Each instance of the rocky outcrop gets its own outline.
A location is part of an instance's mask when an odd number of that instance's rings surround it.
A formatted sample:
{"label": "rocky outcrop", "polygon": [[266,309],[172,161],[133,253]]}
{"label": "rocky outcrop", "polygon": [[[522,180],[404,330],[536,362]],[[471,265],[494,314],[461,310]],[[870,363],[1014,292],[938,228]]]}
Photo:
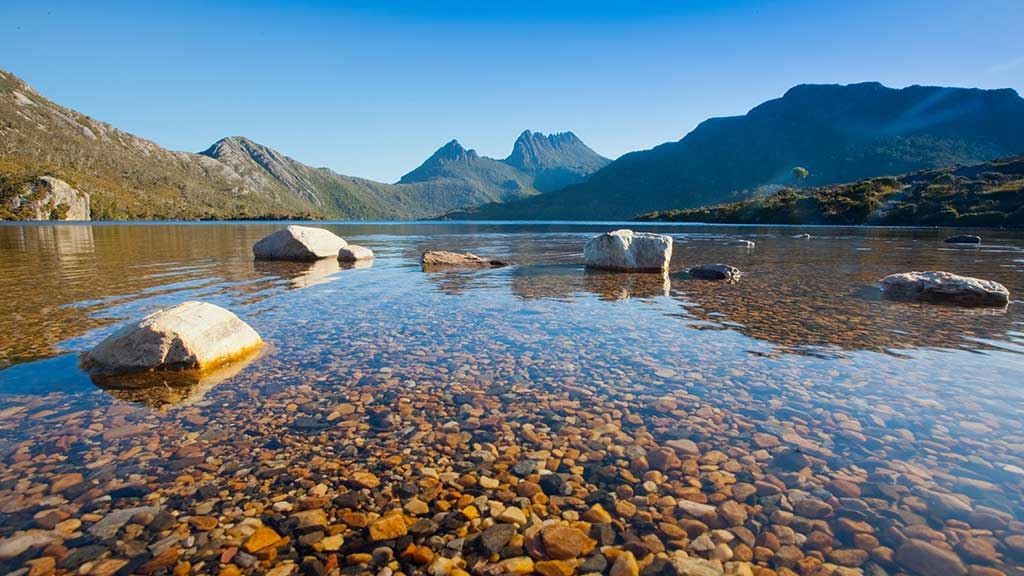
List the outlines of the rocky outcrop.
{"label": "rocky outcrop", "polygon": [[341,249],[347,246],[347,242],[330,231],[320,228],[293,225],[264,237],[253,246],[253,252],[256,259],[265,260],[276,260],[309,261],[331,257],[338,257]]}
{"label": "rocky outcrop", "polygon": [[42,176],[34,179],[25,185],[21,193],[6,200],[6,208],[23,220],[45,220],[86,221],[90,220],[90,195],[74,188],[62,180],[48,176]]}
{"label": "rocky outcrop", "polygon": [[1002,306],[1008,304],[1010,295],[1008,289],[998,282],[963,276],[941,271],[897,273],[881,279],[882,290],[886,296],[894,299],[949,303],[966,306]]}
{"label": "rocky outcrop", "polygon": [[424,268],[441,267],[499,267],[506,266],[507,262],[496,260],[488,260],[471,253],[457,253],[445,251],[425,251],[421,258],[421,263]]}
{"label": "rocky outcrop", "polygon": [[980,244],[982,240],[980,236],[974,235],[968,235],[957,235],[949,237],[944,240],[945,243],[958,244]]}
{"label": "rocky outcrop", "polygon": [[729,265],[717,263],[719,264],[705,264],[688,269],[688,274],[695,278],[707,280],[724,280],[732,282],[738,281],[742,273],[739,269]]}
{"label": "rocky outcrop", "polygon": [[250,326],[226,309],[205,302],[189,301],[167,309],[158,311],[115,332],[86,354],[82,365],[94,378],[161,370],[207,370],[245,356],[261,346],[262,339]]}
{"label": "rocky outcrop", "polygon": [[349,244],[340,249],[338,253],[338,260],[342,262],[354,262],[370,260],[374,259],[374,254],[369,248],[357,245]]}
{"label": "rocky outcrop", "polygon": [[665,235],[646,233],[637,233],[627,229],[621,229],[594,237],[585,245],[584,252],[585,265],[589,268],[619,271],[646,272],[661,272],[667,270],[672,252],[672,238]]}

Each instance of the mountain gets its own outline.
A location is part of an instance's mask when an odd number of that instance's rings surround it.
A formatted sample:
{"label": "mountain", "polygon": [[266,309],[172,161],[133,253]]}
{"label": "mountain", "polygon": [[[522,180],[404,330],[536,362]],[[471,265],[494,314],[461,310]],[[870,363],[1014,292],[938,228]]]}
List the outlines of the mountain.
{"label": "mountain", "polygon": [[[525,132],[530,138],[555,141],[572,140],[579,143],[568,146],[564,165],[546,154],[544,163],[522,167],[480,156],[452,141],[396,184],[381,183],[308,166],[273,149],[243,137],[225,137],[200,153],[172,151],[48,100],[11,73],[0,71],[0,207],[23,204],[43,177],[57,178],[89,198],[93,219],[307,218],[365,219],[405,219],[433,217],[456,209],[538,195],[535,178],[559,169],[575,175],[569,181],[578,182],[606,161],[569,133],[551,137]],[[0,219],[26,216],[0,209]]]}
{"label": "mountain", "polygon": [[524,172],[531,174],[534,178],[533,187],[542,192],[549,192],[585,180],[588,176],[607,165],[610,161],[589,148],[573,132],[568,132],[546,135],[527,130],[522,133],[514,144],[512,153],[503,161],[507,164],[513,166]]}
{"label": "mountain", "polygon": [[625,219],[649,211],[688,208],[740,198],[761,187],[793,184],[793,167],[807,168],[806,185],[823,185],[956,164],[969,164],[1024,152],[1024,101],[1013,89],[991,90],[915,86],[895,90],[874,82],[848,85],[799,85],[787,91],[783,97],[762,103],[743,116],[708,119],[680,140],[648,150],[627,154],[594,173],[587,181],[539,197],[450,214],[451,218],[510,219]]}
{"label": "mountain", "polygon": [[1024,226],[1024,155],[979,164],[921,171],[898,176],[867,179],[854,183],[799,189],[786,188],[772,194],[738,202],[708,207],[655,212],[640,216],[637,220],[748,224],[794,224],[968,226]]}
{"label": "mountain", "polygon": [[468,205],[456,203],[435,203],[430,199],[417,197],[416,191],[374,181],[338,174],[326,168],[312,168],[274,150],[243,137],[228,137],[220,140],[199,154],[214,159],[239,176],[247,187],[259,190],[270,190],[280,187],[309,206],[309,211],[328,217],[355,219],[395,218],[400,219],[426,216],[446,206]]}
{"label": "mountain", "polygon": [[486,203],[502,203],[530,197],[584,181],[589,175],[611,162],[589,148],[572,132],[547,135],[527,130],[518,137],[508,158],[499,160],[481,156],[471,149],[467,150],[456,140],[452,140],[439,149],[421,165],[401,178],[398,185],[416,186],[421,191],[444,187],[453,193],[462,194],[461,200],[464,206],[474,206]]}
{"label": "mountain", "polygon": [[538,194],[537,190],[532,186],[533,178],[527,173],[497,160],[480,156],[473,150],[467,150],[456,140],[452,140],[440,148],[421,165],[403,176],[397,184],[402,185],[425,187],[446,187],[463,194],[465,205],[482,204],[488,202],[501,202],[518,199]]}

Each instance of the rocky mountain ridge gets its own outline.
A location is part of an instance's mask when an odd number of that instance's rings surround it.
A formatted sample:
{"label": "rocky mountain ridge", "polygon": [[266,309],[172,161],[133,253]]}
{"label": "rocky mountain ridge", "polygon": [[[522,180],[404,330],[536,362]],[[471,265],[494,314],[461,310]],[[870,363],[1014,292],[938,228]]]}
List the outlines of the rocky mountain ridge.
{"label": "rocky mountain ridge", "polygon": [[[397,184],[381,183],[308,166],[272,148],[240,136],[223,138],[200,153],[175,152],[48,100],[11,73],[0,71],[0,205],[24,194],[31,183],[41,176],[55,177],[90,196],[92,219],[252,219],[257,218],[408,219],[433,217],[455,209],[537,195],[533,173],[462,149],[455,140],[442,148],[420,167]],[[0,218],[27,217],[29,211],[5,212]],[[566,166],[581,178],[587,175],[575,166]]]}
{"label": "rocky mountain ridge", "polygon": [[818,186],[957,164],[971,164],[1024,152],[1024,101],[1015,91],[917,86],[894,90],[875,82],[846,85],[799,85],[787,91],[782,97],[762,103],[744,115],[706,120],[677,142],[666,143],[649,150],[626,154],[593,174],[588,180],[539,197],[455,213],[449,217],[479,219],[626,219],[648,211],[688,208],[740,199],[762,189],[795,184],[793,168],[806,167],[808,177],[800,184]]}

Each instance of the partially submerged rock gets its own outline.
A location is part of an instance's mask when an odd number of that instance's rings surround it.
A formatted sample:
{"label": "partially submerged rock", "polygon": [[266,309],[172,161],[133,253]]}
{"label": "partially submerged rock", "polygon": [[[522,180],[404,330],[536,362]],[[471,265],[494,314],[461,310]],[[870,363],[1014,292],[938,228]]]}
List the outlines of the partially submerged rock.
{"label": "partially submerged rock", "polygon": [[311,227],[292,225],[271,234],[258,241],[253,247],[253,252],[256,259],[269,260],[282,260],[309,261],[331,257],[338,257],[340,250],[348,245],[345,240],[326,229]]}
{"label": "partially submerged rock", "polygon": [[730,241],[725,245],[729,246],[750,248],[754,248],[756,244],[752,241],[743,239],[738,239]]}
{"label": "partially submerged rock", "polygon": [[742,273],[739,269],[725,264],[718,263],[714,264],[705,264],[688,269],[688,274],[695,278],[709,280],[717,280],[738,281]]}
{"label": "partially submerged rock", "polygon": [[354,262],[372,260],[374,256],[373,252],[368,248],[358,245],[348,244],[340,249],[338,253],[338,260],[342,262]]}
{"label": "partially submerged rock", "polygon": [[422,254],[421,263],[424,268],[433,267],[454,267],[458,266],[469,267],[498,267],[507,266],[506,262],[498,260],[489,260],[471,253],[459,253],[444,251],[427,251]]}
{"label": "partially submerged rock", "polygon": [[957,235],[946,238],[944,241],[945,243],[960,244],[980,244],[982,240],[980,236],[974,235]]}
{"label": "partially submerged rock", "polygon": [[98,377],[138,373],[157,370],[205,370],[217,367],[252,352],[261,346],[262,339],[250,326],[226,309],[205,302],[189,301],[167,309],[158,311],[117,331],[85,355],[83,366],[93,376]]}
{"label": "partially submerged rock", "polygon": [[797,234],[792,237],[795,239],[810,239],[811,235],[807,233],[800,233],[802,234]]}
{"label": "partially submerged rock", "polygon": [[585,267],[605,270],[639,272],[661,272],[667,270],[671,258],[673,241],[670,236],[650,233],[637,233],[627,229],[622,229],[597,236],[588,241],[584,249]]}
{"label": "partially submerged rock", "polygon": [[895,274],[883,278],[881,282],[882,290],[887,297],[904,300],[917,300],[931,302],[944,302],[967,306],[1002,306],[1009,303],[1009,290],[998,282],[963,276],[941,271],[926,271]]}

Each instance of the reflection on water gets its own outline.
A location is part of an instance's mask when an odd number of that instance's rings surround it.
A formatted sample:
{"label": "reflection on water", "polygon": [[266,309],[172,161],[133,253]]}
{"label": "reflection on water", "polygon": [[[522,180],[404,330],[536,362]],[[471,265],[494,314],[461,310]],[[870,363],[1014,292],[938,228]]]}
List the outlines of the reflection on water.
{"label": "reflection on water", "polygon": [[604,300],[626,300],[632,298],[650,298],[670,295],[671,284],[668,274],[648,273],[626,273],[584,269],[578,265],[529,265],[515,267],[509,271],[509,286],[512,293],[525,300],[540,299],[567,299],[582,294],[593,294]]}
{"label": "reflection on water", "polygon": [[[441,524],[417,543],[486,563],[476,548],[447,545],[482,529],[457,512],[468,506],[528,506],[542,520],[573,518],[600,501],[615,519],[604,538],[643,557],[652,547],[709,557],[720,543],[738,560],[760,547],[752,562],[775,569],[838,563],[863,574],[905,574],[906,542],[923,540],[977,573],[1021,574],[1018,545],[1024,540],[1024,304],[993,311],[883,301],[875,282],[893,271],[940,269],[999,280],[1015,295],[1024,293],[1024,236],[1016,232],[982,231],[986,244],[966,250],[942,245],[943,230],[813,229],[811,240],[792,239],[795,229],[643,225],[676,237],[670,275],[587,272],[582,267],[581,248],[587,237],[616,225],[338,224],[327,227],[376,253],[372,268],[342,268],[331,259],[312,265],[252,262],[251,243],[278,227],[277,223],[186,225],[0,226],[0,354],[0,437],[0,538],[40,525],[50,513],[79,520],[88,537],[63,535],[45,554],[77,554],[146,564],[171,541],[178,559],[218,563],[223,551],[243,544],[236,531],[262,521],[285,536],[278,561],[313,556],[328,564],[330,554],[312,544],[314,531],[289,518],[288,506],[323,506],[332,530],[344,535],[340,557],[374,550],[363,529],[340,520],[422,500]],[[234,310],[274,346],[271,352],[216,378],[132,390],[96,388],[77,367],[76,357],[123,321],[187,299],[206,299]],[[467,251],[516,263],[508,268],[422,273],[417,260],[425,249]],[[167,524],[129,525],[103,539],[88,530],[120,509],[153,504],[172,514]],[[691,280],[677,272],[708,261],[732,264],[745,273],[736,284]],[[702,519],[712,546],[704,548],[686,501],[702,503],[715,510]],[[0,572],[14,570],[45,551],[40,547],[0,562]],[[349,479],[355,471],[373,471],[381,485],[356,491]],[[737,250],[723,244],[736,235],[757,241],[755,250]],[[548,498],[518,498],[531,482],[547,486]],[[217,530],[195,531],[190,516],[215,517]],[[539,470],[556,473],[566,488],[554,490]]]}
{"label": "reflection on water", "polygon": [[217,385],[238,375],[250,364],[267,351],[256,350],[244,357],[235,359],[231,362],[206,371],[189,370],[179,371],[163,371],[138,374],[98,377],[92,378],[94,384],[118,400],[137,403],[153,408],[160,409],[191,404],[200,401],[207,392]]}
{"label": "reflection on water", "polygon": [[276,276],[286,280],[291,288],[305,288],[329,281],[331,276],[340,271],[341,267],[338,261],[332,258],[326,258],[311,263],[305,262],[271,261],[257,260],[253,262],[256,273],[262,276]]}

